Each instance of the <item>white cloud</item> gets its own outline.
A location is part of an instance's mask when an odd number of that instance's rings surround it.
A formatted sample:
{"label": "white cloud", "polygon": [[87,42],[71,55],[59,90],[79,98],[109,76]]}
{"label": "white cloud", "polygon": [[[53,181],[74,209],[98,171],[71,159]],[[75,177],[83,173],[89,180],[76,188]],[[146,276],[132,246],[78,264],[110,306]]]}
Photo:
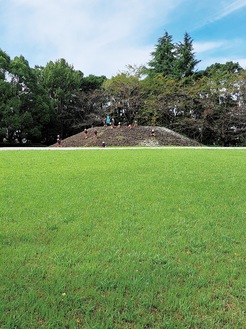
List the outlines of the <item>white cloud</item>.
{"label": "white cloud", "polygon": [[[204,10],[205,16],[208,12],[208,16],[203,18],[194,28],[194,30],[204,27],[222,19],[223,18],[228,16],[237,11],[246,7],[246,0],[239,0],[235,1],[227,0],[219,0],[216,2],[212,0],[208,0],[208,5],[205,1],[203,4],[205,4],[207,8],[203,8],[200,10]],[[200,2],[199,5],[201,5]]]}
{"label": "white cloud", "polygon": [[207,51],[215,50],[222,47],[228,46],[228,41],[208,41],[206,42],[194,42],[193,44],[195,52],[198,53],[209,52]]}
{"label": "white cloud", "polygon": [[225,57],[219,57],[213,56],[215,57],[207,57],[203,59],[202,60],[198,65],[198,70],[202,70],[216,63],[225,64],[226,62],[230,62],[239,63],[240,66],[244,69],[246,69],[246,58],[234,57],[233,58],[228,56],[229,57],[223,56]]}
{"label": "white cloud", "polygon": [[[9,11],[6,15],[6,22],[9,44],[16,42],[16,48],[25,50],[24,56],[29,60],[28,53],[35,50],[36,54],[32,59],[31,65],[45,65],[47,61],[57,59],[62,57],[86,74],[105,74],[109,76],[121,69],[123,65],[132,64],[140,65],[145,63],[153,49],[145,45],[143,41],[149,33],[150,35],[156,26],[162,25],[170,19],[170,14],[183,0],[127,0],[123,1],[117,0],[9,0]],[[21,40],[21,45],[15,40]]]}
{"label": "white cloud", "polygon": [[246,0],[238,0],[236,1],[235,1],[226,6],[222,9],[221,13],[214,17],[214,21],[222,18],[229,15],[238,10],[244,7],[246,7]]}
{"label": "white cloud", "polygon": [[246,70],[246,58],[236,58],[232,61],[234,62],[238,62],[241,67]]}
{"label": "white cloud", "polygon": [[244,40],[240,38],[234,38],[236,39],[226,40],[209,41],[201,42],[194,42],[193,47],[194,45],[194,50],[197,58],[202,59],[198,67],[200,69],[204,69],[209,66],[215,63],[219,63],[224,64],[231,61],[238,62],[241,67],[245,69],[246,63],[245,64],[246,59],[242,57],[239,53],[238,55],[236,50],[241,48],[244,42]]}
{"label": "white cloud", "polygon": [[[86,75],[90,74],[112,76],[125,69],[127,64],[138,65],[147,63],[158,39],[167,28],[169,34],[177,33],[191,22],[190,16],[197,14],[197,18],[200,22],[204,18],[202,26],[226,16],[246,6],[246,0],[231,1],[227,0],[220,0],[216,3],[211,0],[207,0],[208,5],[194,0],[79,0],[5,0],[4,4],[0,3],[0,46],[11,56],[24,55],[31,65],[45,65],[50,60],[54,61],[60,58],[64,58],[77,69],[82,71]],[[238,40],[224,40],[224,32],[219,36],[215,37],[219,39],[213,42],[215,35],[206,34],[207,42],[194,42],[194,48],[197,58],[210,57],[210,62],[224,58],[221,52],[227,55],[237,53],[242,59],[244,46],[243,36],[237,36]],[[209,19],[211,11],[214,15]],[[193,26],[197,23],[194,18]],[[227,28],[233,27],[223,27],[222,31]],[[192,13],[190,8],[195,9]]]}

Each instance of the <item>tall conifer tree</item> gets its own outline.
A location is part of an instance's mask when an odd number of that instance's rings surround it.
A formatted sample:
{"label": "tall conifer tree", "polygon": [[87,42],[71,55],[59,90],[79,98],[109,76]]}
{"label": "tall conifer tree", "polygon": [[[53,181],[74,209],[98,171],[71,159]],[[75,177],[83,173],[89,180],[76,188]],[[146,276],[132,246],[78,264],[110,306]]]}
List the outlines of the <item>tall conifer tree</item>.
{"label": "tall conifer tree", "polygon": [[148,63],[150,67],[149,74],[152,75],[160,73],[165,76],[169,76],[172,75],[174,67],[175,57],[174,55],[175,51],[175,47],[173,43],[172,36],[165,32],[164,36],[158,39],[158,42],[155,48],[155,51],[151,53],[152,57],[152,60]]}
{"label": "tall conifer tree", "polygon": [[172,36],[165,32],[164,36],[158,39],[158,42],[155,48],[155,51],[151,53],[152,57],[151,61],[148,63],[150,68],[149,67],[148,74],[151,76],[158,74],[162,74],[163,76],[177,78],[187,77],[193,74],[195,67],[200,61],[195,59],[195,54],[193,51],[193,41],[187,32],[185,33],[183,42],[180,42],[174,45]]}
{"label": "tall conifer tree", "polygon": [[193,41],[192,39],[187,32],[184,35],[184,39],[182,43],[180,41],[176,46],[175,61],[176,67],[175,71],[175,75],[179,78],[191,76],[194,72],[195,66],[201,61],[195,59],[195,54],[193,51]]}

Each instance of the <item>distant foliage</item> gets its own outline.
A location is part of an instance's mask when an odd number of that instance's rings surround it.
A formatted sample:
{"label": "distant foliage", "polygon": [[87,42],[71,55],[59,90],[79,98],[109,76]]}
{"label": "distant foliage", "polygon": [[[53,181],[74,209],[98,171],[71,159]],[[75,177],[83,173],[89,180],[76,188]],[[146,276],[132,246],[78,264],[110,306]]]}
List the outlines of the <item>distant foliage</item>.
{"label": "distant foliage", "polygon": [[238,63],[230,62],[224,64],[216,63],[201,71],[196,71],[196,65],[200,62],[195,57],[193,50],[193,41],[189,34],[185,32],[183,42],[174,43],[171,35],[166,32],[159,38],[154,50],[151,54],[151,59],[147,65],[139,67],[128,65],[126,70],[109,79],[104,76],[84,75],[81,71],[77,71],[64,59],[60,59],[54,62],[50,61],[45,67],[36,66],[31,68],[27,60],[22,56],[11,59],[4,51],[0,50],[0,143],[12,144],[42,143],[48,145],[54,143],[58,134],[65,138],[91,126],[102,125],[107,115],[115,119],[115,123],[132,124],[136,121],[142,125],[165,126],[207,145],[246,145],[246,72]]}

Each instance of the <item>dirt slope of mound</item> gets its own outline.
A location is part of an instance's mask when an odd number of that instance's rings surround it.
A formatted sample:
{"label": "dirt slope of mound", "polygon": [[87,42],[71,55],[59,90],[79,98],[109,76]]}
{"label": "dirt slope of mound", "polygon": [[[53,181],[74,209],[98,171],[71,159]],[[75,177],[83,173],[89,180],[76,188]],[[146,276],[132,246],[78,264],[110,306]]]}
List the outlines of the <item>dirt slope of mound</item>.
{"label": "dirt slope of mound", "polygon": [[[104,141],[107,146],[175,146],[198,146],[202,145],[197,142],[163,127],[159,127],[141,126],[129,128],[127,126],[123,126],[120,128],[116,127],[112,129],[109,127],[97,127],[88,129],[88,135],[86,139],[83,131],[82,132],[67,138],[62,141],[62,147],[86,147],[101,146]],[[155,132],[155,136],[151,136],[151,131],[153,128]],[[94,137],[94,132],[95,128],[97,131],[97,138]]]}

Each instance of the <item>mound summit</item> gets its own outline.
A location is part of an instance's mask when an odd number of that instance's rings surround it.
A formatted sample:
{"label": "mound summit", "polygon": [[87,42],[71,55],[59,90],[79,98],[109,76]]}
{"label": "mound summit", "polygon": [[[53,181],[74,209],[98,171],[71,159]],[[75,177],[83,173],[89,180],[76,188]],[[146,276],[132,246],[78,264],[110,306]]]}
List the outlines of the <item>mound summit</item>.
{"label": "mound summit", "polygon": [[[62,141],[62,147],[94,147],[101,146],[104,141],[107,146],[157,146],[201,146],[201,144],[194,140],[188,138],[184,136],[173,131],[163,127],[141,126],[134,127],[130,128],[126,126],[114,127],[112,130],[111,127],[96,127],[87,129],[88,131],[88,135],[86,139],[83,131],[67,138]],[[155,136],[151,136],[151,131],[153,128],[155,132]],[[94,131],[97,130],[97,138],[94,137]]]}

